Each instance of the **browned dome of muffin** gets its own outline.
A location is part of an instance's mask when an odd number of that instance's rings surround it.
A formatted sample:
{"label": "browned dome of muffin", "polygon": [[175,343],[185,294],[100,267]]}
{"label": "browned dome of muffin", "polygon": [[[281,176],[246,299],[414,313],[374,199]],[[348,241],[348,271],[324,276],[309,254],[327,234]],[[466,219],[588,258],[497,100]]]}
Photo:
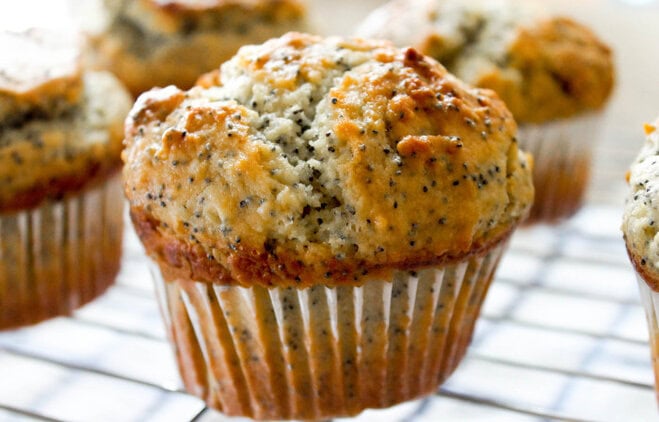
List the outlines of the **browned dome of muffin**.
{"label": "browned dome of muffin", "polygon": [[3,48],[3,59],[0,70],[0,213],[35,206],[45,199],[62,197],[66,192],[79,190],[94,178],[104,177],[119,168],[123,122],[130,105],[128,93],[113,76],[105,72],[82,72],[79,61],[79,48],[74,37],[48,31],[31,29],[23,32],[0,32],[0,44]]}
{"label": "browned dome of muffin", "polygon": [[400,46],[412,46],[437,59],[462,80],[476,86],[495,90],[513,113],[518,123],[539,123],[573,116],[580,113],[602,108],[610,96],[615,81],[611,50],[587,27],[568,18],[550,15],[526,1],[502,0],[393,0],[372,13],[356,32],[361,36],[388,39]]}
{"label": "browned dome of muffin", "polygon": [[305,29],[305,9],[299,0],[104,0],[106,23],[103,28],[92,31],[91,37],[90,61],[94,66],[110,70],[120,78],[135,96],[155,86],[165,86],[173,84],[186,89],[193,85],[199,75],[215,68],[228,59],[243,45],[261,42],[289,31]]}
{"label": "browned dome of muffin", "polygon": [[526,215],[533,196],[528,158],[517,150],[515,122],[502,102],[489,90],[472,89],[449,74],[442,66],[412,49],[400,50],[385,42],[316,37],[293,33],[258,46],[245,47],[217,73],[204,77],[198,86],[186,92],[171,87],[142,94],[127,119],[124,157],[125,188],[134,221],[149,253],[162,263],[160,267],[194,280],[244,284],[345,283],[386,271],[438,264],[478,253],[502,239]]}

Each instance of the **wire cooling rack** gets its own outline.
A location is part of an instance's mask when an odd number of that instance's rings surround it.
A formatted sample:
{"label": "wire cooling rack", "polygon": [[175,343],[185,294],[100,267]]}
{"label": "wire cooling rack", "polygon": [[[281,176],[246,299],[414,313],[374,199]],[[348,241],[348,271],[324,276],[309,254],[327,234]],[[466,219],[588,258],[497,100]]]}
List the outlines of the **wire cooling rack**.
{"label": "wire cooling rack", "polygon": [[[492,285],[469,352],[453,376],[433,396],[385,410],[366,411],[354,421],[420,421],[451,420],[522,421],[555,420],[636,421],[657,420],[657,413],[645,318],[639,302],[635,278],[627,259],[619,229],[625,188],[623,175],[642,139],[640,124],[659,111],[656,70],[659,66],[656,41],[658,6],[633,9],[621,1],[601,0],[582,2],[555,0],[550,4],[572,12],[591,24],[613,44],[619,61],[618,91],[612,103],[610,120],[599,148],[588,203],[576,217],[558,227],[541,227],[517,231]],[[100,299],[67,318],[58,318],[27,329],[0,333],[0,421],[220,421],[226,419],[183,391],[166,338],[141,247],[128,225],[126,232],[123,266],[116,286]],[[357,2],[314,2],[324,33],[349,33],[351,26],[381,0]],[[348,4],[354,13],[336,16]]]}
{"label": "wire cooling rack", "polygon": [[[450,380],[433,396],[386,410],[366,412],[355,420],[489,420],[651,420],[657,416],[645,321],[639,301],[635,278],[628,263],[619,231],[620,207],[589,205],[572,221],[558,228],[542,227],[518,232],[491,288],[468,355]],[[60,318],[29,328],[0,334],[0,420],[163,421],[223,420],[221,415],[205,408],[203,403],[183,392],[158,312],[145,259],[136,237],[127,229],[123,268],[116,286],[97,301],[68,318]]]}
{"label": "wire cooling rack", "polygon": [[[636,280],[627,259],[619,228],[625,187],[623,175],[637,148],[623,147],[609,138],[599,145],[588,205],[575,217],[560,226],[518,230],[492,284],[468,354],[453,376],[431,397],[385,410],[365,411],[356,421],[500,420],[505,421],[554,420],[639,421],[656,419],[657,413],[645,318],[638,297]],[[0,420],[91,421],[220,421],[226,419],[183,391],[155,301],[148,267],[139,242],[128,224],[126,231],[123,266],[115,287],[98,300],[75,313],[72,317],[55,319],[33,327],[0,334]]]}

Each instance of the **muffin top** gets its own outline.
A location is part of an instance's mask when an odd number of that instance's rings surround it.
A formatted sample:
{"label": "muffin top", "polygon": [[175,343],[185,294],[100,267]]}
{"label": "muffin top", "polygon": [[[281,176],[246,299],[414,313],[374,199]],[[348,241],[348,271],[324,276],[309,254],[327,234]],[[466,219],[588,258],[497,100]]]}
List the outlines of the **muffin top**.
{"label": "muffin top", "polygon": [[121,85],[111,75],[104,73],[82,74],[78,59],[79,50],[74,38],[41,30],[30,30],[21,33],[4,32],[0,34],[3,56],[0,60],[0,168],[0,212],[13,211],[38,205],[43,199],[61,196],[71,190],[79,189],[93,177],[107,173],[120,165],[122,122],[130,107],[129,97]]}
{"label": "muffin top", "polygon": [[653,290],[659,291],[659,239],[657,227],[659,223],[659,119],[653,124],[648,124],[645,128],[647,139],[635,161],[632,165],[628,174],[628,182],[631,190],[626,200],[622,227],[628,252],[632,261],[638,272]]}
{"label": "muffin top", "polygon": [[327,38],[291,33],[258,46],[246,46],[217,72],[202,77],[197,86],[186,92],[173,87],[148,92],[140,96],[127,119],[124,158],[125,189],[135,226],[150,254],[175,276],[210,282],[252,284],[344,283],[382,275],[387,271],[433,265],[480,253],[504,238],[527,213],[533,194],[528,157],[517,150],[516,125],[509,111],[491,90],[472,89],[448,73],[441,65],[413,49],[399,50],[387,42]]}
{"label": "muffin top", "polygon": [[391,39],[398,46],[412,46],[437,59],[461,79],[474,85],[495,90],[508,106],[519,123],[539,123],[564,118],[603,107],[612,90],[614,75],[611,51],[588,28],[567,18],[552,16],[526,1],[502,0],[393,0],[372,13],[357,31],[360,36]]}
{"label": "muffin top", "polygon": [[249,26],[268,24],[299,19],[304,16],[304,8],[299,0],[104,0],[107,7],[115,21],[125,24],[120,26],[125,29],[129,26],[139,30],[142,37],[153,38],[178,35],[185,36],[195,31],[203,31],[207,30],[227,32],[247,32]]}
{"label": "muffin top", "polygon": [[0,124],[5,125],[21,121],[27,115],[49,117],[58,115],[78,101],[82,91],[81,73],[78,56],[77,40],[71,35],[63,34],[54,37],[52,33],[34,29],[23,32],[0,32],[0,50],[2,54],[0,61]]}
{"label": "muffin top", "polygon": [[105,7],[97,24],[86,24],[89,44],[86,57],[91,67],[110,70],[118,76],[135,96],[155,86],[163,87],[172,84],[186,89],[192,87],[199,75],[217,68],[222,63],[232,57],[241,46],[264,41],[292,30],[306,28],[305,11],[300,0],[105,0]]}

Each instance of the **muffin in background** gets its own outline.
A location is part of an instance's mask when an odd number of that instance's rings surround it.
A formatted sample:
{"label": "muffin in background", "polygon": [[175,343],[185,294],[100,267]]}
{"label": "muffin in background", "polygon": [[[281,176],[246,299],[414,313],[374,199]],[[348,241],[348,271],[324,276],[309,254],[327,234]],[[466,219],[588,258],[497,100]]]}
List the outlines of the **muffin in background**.
{"label": "muffin in background", "polygon": [[0,64],[0,264],[0,330],[35,323],[54,316],[70,314],[73,310],[100,295],[113,281],[118,271],[121,251],[123,204],[119,171],[123,121],[130,108],[130,96],[117,79],[105,72],[83,72],[80,67],[78,41],[75,36],[33,29],[23,32],[0,32],[0,44],[3,54]]}
{"label": "muffin in background", "polygon": [[614,72],[611,50],[586,27],[568,18],[549,15],[539,7],[527,1],[503,0],[393,0],[373,12],[356,31],[359,36],[389,39],[399,46],[412,46],[438,60],[463,81],[476,86],[495,90],[512,112],[519,125],[519,146],[534,156],[535,202],[528,222],[556,223],[574,214],[581,206],[589,180],[592,151],[603,123],[603,110],[614,86]]}
{"label": "muffin in background", "polygon": [[473,89],[447,73],[441,65],[411,49],[399,50],[387,42],[327,38],[291,33],[258,46],[243,47],[236,56],[187,92],[171,87],[142,94],[127,119],[124,158],[125,191],[136,230],[157,268],[154,272],[160,301],[186,389],[227,414],[263,419],[317,419],[356,414],[365,409],[386,407],[430,393],[452,373],[464,354],[488,286],[510,234],[528,213],[533,195],[530,166],[514,140],[517,127],[510,113],[492,91]]}
{"label": "muffin in background", "polygon": [[653,124],[648,124],[645,128],[647,139],[635,161],[631,166],[628,176],[630,191],[626,199],[622,228],[628,254],[636,272],[642,301],[646,314],[649,330],[653,364],[655,375],[655,385],[657,389],[657,397],[659,402],[659,237],[657,237],[657,226],[659,219],[659,119]]}
{"label": "muffin in background", "polygon": [[262,42],[292,30],[301,30],[305,28],[305,10],[300,0],[104,0],[105,26],[90,35],[90,62],[93,67],[110,70],[121,79],[135,96],[155,86],[166,86],[172,84],[184,89],[190,88],[201,74],[212,70],[231,57],[242,45]]}

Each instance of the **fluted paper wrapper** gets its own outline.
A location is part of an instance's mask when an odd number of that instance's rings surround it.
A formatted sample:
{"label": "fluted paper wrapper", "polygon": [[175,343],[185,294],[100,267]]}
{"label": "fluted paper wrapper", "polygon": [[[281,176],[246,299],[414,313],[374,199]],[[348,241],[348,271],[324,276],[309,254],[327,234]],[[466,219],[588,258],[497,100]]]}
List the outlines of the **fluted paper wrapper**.
{"label": "fluted paper wrapper", "polygon": [[48,318],[68,314],[103,293],[113,281],[119,269],[121,251],[123,208],[123,194],[119,175],[115,175],[106,181],[58,201],[48,201],[36,208],[9,214],[0,214],[0,329],[14,328],[39,322]]}
{"label": "fluted paper wrapper", "polygon": [[535,189],[535,199],[527,223],[556,223],[575,214],[582,205],[590,177],[591,162],[594,146],[600,135],[600,131],[604,118],[604,112],[599,112],[577,117],[559,120],[541,124],[520,124],[518,132],[519,147],[524,151],[532,154],[534,162],[533,177]]}
{"label": "fluted paper wrapper", "polygon": [[637,278],[642,302],[645,312],[648,325],[653,367],[655,376],[655,387],[658,405],[659,403],[659,293],[652,290],[638,273]]}
{"label": "fluted paper wrapper", "polygon": [[431,393],[451,374],[461,360],[470,341],[477,316],[505,243],[501,242],[485,256],[472,258],[465,262],[411,272],[396,272],[392,280],[369,281],[360,286],[327,287],[320,285],[304,289],[224,286],[184,280],[165,280],[155,265],[153,272],[164,317],[174,347],[184,384],[189,392],[202,398],[212,407],[230,415],[240,415],[260,419],[298,419],[309,420],[356,414],[367,408],[382,408]]}

